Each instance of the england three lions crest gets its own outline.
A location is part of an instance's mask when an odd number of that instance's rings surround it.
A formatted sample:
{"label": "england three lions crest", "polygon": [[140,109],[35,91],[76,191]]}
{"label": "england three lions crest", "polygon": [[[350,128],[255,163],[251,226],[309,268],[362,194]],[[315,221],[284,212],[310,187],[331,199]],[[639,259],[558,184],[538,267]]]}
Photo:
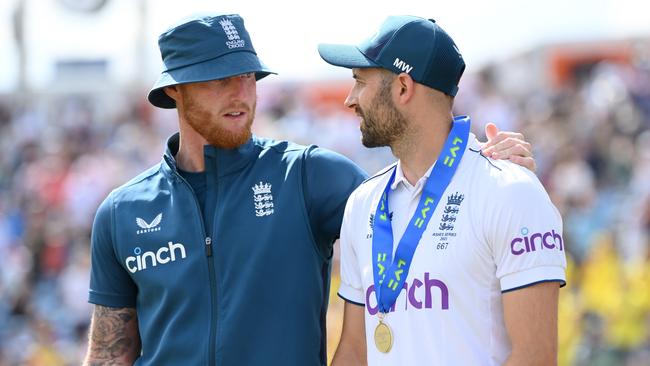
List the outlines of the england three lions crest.
{"label": "england three lions crest", "polygon": [[438,230],[432,234],[438,242],[434,247],[438,250],[444,250],[448,249],[449,245],[453,243],[457,234],[455,228],[457,217],[460,211],[460,206],[465,198],[464,194],[460,194],[457,192],[447,196],[447,202],[441,215]]}
{"label": "england three lions crest", "polygon": [[454,230],[454,224],[456,220],[456,216],[459,212],[460,206],[464,199],[464,195],[457,192],[456,193],[448,196],[447,199],[447,204],[445,207],[441,220],[439,227],[439,230]]}
{"label": "england three lions crest", "polygon": [[257,217],[261,217],[268,216],[274,213],[274,209],[273,198],[271,190],[272,184],[260,182],[252,187],[253,193],[253,198],[255,209],[255,213]]}
{"label": "england three lions crest", "polygon": [[241,39],[237,29],[232,22],[228,19],[223,19],[218,22],[222,27],[228,40],[226,43],[227,47],[230,49],[245,47],[245,40]]}

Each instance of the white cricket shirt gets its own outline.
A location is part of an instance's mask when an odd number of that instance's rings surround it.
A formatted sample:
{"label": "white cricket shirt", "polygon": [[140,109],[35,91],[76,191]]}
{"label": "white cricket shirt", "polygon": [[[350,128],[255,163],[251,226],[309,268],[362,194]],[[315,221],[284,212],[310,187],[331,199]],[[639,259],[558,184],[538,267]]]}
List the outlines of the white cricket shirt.
{"label": "white cricket shirt", "polygon": [[423,186],[432,169],[413,187],[404,177],[399,163],[384,170],[366,181],[354,191],[347,202],[341,233],[341,285],[338,293],[344,299],[364,306],[369,365],[501,365],[511,352],[503,318],[502,293],[546,281],[565,282],[566,261],[562,236],[562,220],[537,177],[527,169],[506,161],[495,161],[482,156],[475,136],[471,134],[465,153],[451,182],[443,194],[415,252],[407,279],[392,311],[383,319],[392,329],[394,340],[392,350],[387,354],[380,353],[374,345],[374,331],[377,324],[377,301],[374,289],[372,263],[372,217],[393,169],[397,169],[395,181],[390,190],[388,201],[394,235],[393,254],[418,204]]}

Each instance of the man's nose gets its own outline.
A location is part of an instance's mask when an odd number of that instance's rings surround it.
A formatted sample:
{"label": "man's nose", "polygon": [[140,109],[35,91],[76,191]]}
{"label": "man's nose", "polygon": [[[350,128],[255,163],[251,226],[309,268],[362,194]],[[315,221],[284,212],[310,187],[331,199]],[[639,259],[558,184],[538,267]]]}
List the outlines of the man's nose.
{"label": "man's nose", "polygon": [[344,102],[344,105],[348,108],[354,109],[357,104],[357,100],[356,96],[353,95],[352,90],[347,96]]}

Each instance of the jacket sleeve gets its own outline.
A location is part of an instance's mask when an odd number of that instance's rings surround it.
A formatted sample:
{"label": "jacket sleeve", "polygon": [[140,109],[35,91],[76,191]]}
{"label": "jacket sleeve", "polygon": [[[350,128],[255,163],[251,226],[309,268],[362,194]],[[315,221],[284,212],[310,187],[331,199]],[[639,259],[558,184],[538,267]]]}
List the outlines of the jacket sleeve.
{"label": "jacket sleeve", "polygon": [[112,194],[102,202],[98,209],[93,225],[91,237],[91,271],[89,295],[88,302],[110,307],[136,307],[137,288],[127,271],[121,264],[114,249]]}
{"label": "jacket sleeve", "polygon": [[305,161],[303,173],[303,193],[313,235],[316,242],[325,256],[331,255],[333,242],[340,236],[341,224],[346,203],[349,196],[367,177],[366,173],[349,159],[340,154],[321,148],[310,146],[305,153]]}

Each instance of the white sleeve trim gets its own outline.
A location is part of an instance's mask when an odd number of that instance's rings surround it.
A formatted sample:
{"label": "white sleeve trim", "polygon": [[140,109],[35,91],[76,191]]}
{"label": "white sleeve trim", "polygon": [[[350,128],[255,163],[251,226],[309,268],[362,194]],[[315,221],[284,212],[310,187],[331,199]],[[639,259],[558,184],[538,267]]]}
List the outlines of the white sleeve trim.
{"label": "white sleeve trim", "polygon": [[358,289],[350,286],[342,282],[341,283],[338,292],[339,296],[347,300],[360,304],[365,304],[365,298],[363,290]]}
{"label": "white sleeve trim", "polygon": [[565,269],[560,266],[540,266],[502,276],[500,282],[502,292],[508,291],[527,286],[528,285],[539,282],[551,281],[566,282],[566,278]]}

